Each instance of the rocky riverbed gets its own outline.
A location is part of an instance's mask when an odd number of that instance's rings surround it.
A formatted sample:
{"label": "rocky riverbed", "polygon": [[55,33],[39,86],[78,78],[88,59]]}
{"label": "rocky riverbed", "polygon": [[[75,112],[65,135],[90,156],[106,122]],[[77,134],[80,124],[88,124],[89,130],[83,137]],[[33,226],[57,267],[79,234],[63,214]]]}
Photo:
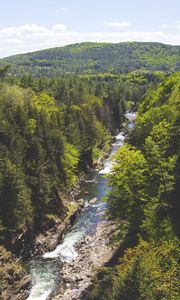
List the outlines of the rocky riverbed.
{"label": "rocky riverbed", "polygon": [[103,165],[103,169],[99,171],[90,172],[87,179],[81,183],[79,197],[85,199],[85,205],[78,219],[69,231],[62,235],[61,230],[57,226],[57,235],[60,231],[60,240],[64,236],[63,241],[52,251],[57,243],[59,238],[55,238],[56,242],[53,240],[55,235],[45,232],[46,237],[41,236],[37,242],[40,246],[39,249],[45,248],[46,253],[42,255],[35,261],[30,261],[30,272],[33,284],[28,300],[43,299],[51,299],[55,300],[60,299],[69,300],[85,298],[83,294],[85,294],[86,290],[90,285],[99,267],[104,265],[111,260],[118,246],[111,243],[111,238],[117,234],[118,224],[108,221],[104,215],[107,208],[106,203],[102,201],[105,194],[108,189],[107,182],[103,175],[110,173],[113,163],[111,156],[124,144],[125,135],[122,130],[116,137],[111,149],[109,156],[105,161]]}
{"label": "rocky riverbed", "polygon": [[[62,242],[64,235],[72,226],[76,221],[78,218],[81,211],[85,204],[83,199],[81,199],[76,202],[71,202],[72,206],[71,213],[63,221],[59,219],[53,221],[53,225],[50,229],[45,232],[41,233],[40,234],[36,236],[32,249],[32,256],[41,255],[46,252],[54,250],[58,244]],[[70,204],[69,207],[71,207]]]}
{"label": "rocky riverbed", "polygon": [[[25,271],[22,267],[21,261],[14,256],[9,252],[8,252],[2,247],[0,247],[0,272],[3,278],[2,281],[0,279],[0,300],[22,300],[27,299],[28,295],[29,295],[32,284],[31,276],[27,275]],[[84,205],[83,199],[78,200],[80,201],[75,202],[71,202],[72,205],[68,207],[72,207],[70,213],[64,221],[60,219],[55,219],[51,222],[53,222],[48,230],[41,233],[36,236],[30,248],[27,252],[27,257],[35,257],[41,255],[46,252],[54,250],[58,244],[62,242],[64,235],[72,226],[77,219]]]}
{"label": "rocky riverbed", "polygon": [[65,300],[80,299],[83,295],[85,290],[91,283],[91,281],[97,271],[97,269],[103,265],[110,260],[115,251],[115,248],[111,242],[111,240],[117,231],[117,225],[115,222],[107,221],[103,221],[97,225],[96,232],[93,236],[89,235],[84,238],[81,242],[76,245],[76,249],[78,253],[78,257],[74,260],[67,262],[64,264],[60,274],[61,278],[61,282],[55,293],[49,298],[55,300],[61,299]]}

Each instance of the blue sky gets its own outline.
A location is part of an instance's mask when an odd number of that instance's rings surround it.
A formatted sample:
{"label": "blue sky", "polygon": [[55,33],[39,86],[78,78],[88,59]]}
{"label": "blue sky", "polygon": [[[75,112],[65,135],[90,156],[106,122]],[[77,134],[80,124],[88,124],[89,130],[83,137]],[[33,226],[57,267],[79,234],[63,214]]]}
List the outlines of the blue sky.
{"label": "blue sky", "polygon": [[162,42],[168,44],[180,44],[180,0],[98,0],[0,0],[0,57],[8,56],[12,54],[21,53],[79,42],[87,41],[110,42],[133,41],[149,41]]}

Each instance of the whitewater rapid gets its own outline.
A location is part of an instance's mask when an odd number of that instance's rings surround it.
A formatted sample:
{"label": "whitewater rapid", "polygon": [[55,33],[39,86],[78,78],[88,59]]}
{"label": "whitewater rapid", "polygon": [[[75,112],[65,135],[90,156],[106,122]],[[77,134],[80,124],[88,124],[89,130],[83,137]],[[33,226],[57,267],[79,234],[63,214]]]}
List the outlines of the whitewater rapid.
{"label": "whitewater rapid", "polygon": [[[60,276],[59,272],[63,263],[68,262],[77,258],[78,254],[74,246],[85,237],[90,231],[91,235],[99,222],[102,222],[104,213],[106,209],[106,203],[102,202],[101,199],[105,194],[107,188],[106,179],[102,176],[111,172],[113,165],[112,157],[120,147],[122,147],[125,139],[125,135],[123,131],[115,137],[115,141],[112,145],[111,152],[109,158],[105,160],[103,169],[98,172],[92,174],[89,179],[84,184],[84,190],[82,189],[81,198],[84,198],[87,204],[82,211],[78,220],[72,228],[70,232],[67,233],[62,243],[58,245],[54,251],[48,252],[38,259],[32,260],[29,266],[33,285],[30,295],[27,300],[46,300],[55,288],[58,280],[60,280]],[[129,128],[130,130],[135,118],[135,113],[127,113],[126,116],[129,120]],[[97,201],[95,205],[88,205],[89,200],[97,196]],[[88,191],[88,194],[83,192],[87,191]]]}

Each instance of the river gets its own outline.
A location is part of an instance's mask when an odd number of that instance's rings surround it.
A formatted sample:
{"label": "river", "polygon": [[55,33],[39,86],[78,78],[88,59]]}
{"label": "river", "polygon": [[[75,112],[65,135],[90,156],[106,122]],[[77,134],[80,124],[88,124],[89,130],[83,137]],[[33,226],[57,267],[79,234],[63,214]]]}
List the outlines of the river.
{"label": "river", "polygon": [[[105,194],[108,188],[106,180],[103,175],[110,172],[113,164],[112,159],[112,155],[124,144],[125,135],[123,131],[116,136],[116,140],[112,145],[111,152],[108,159],[105,160],[103,168],[101,171],[94,171],[90,173],[85,181],[81,185],[81,191],[77,198],[83,198],[86,204],[81,213],[79,218],[68,233],[66,235],[62,243],[58,245],[54,251],[46,253],[42,256],[32,260],[28,266],[29,272],[32,278],[32,288],[29,296],[27,300],[44,300],[48,298],[51,293],[55,290],[58,283],[61,279],[60,276],[60,272],[64,262],[75,260],[78,254],[74,247],[76,243],[80,241],[88,234],[93,235],[96,229],[97,224],[103,221],[103,215],[106,209],[106,203],[102,202],[102,198]],[[128,126],[131,131],[133,126],[133,122],[135,118],[135,113],[127,113],[126,116],[130,122]],[[88,205],[89,201],[96,196],[97,200],[94,205]]]}

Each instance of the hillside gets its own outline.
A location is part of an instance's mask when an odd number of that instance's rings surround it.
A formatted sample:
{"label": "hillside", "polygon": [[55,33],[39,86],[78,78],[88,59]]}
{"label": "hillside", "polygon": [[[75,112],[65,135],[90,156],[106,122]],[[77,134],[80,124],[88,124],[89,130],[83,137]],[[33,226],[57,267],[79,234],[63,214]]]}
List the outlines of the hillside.
{"label": "hillside", "polygon": [[[117,151],[114,158],[115,162],[112,172],[108,175],[109,191],[106,195],[108,206],[108,214],[111,219],[118,221],[120,230],[114,242],[119,244],[119,248],[111,261],[105,267],[100,268],[85,296],[79,299],[88,300],[130,300],[140,300],[144,299],[153,300],[176,300],[180,299],[179,278],[179,259],[180,255],[179,248],[179,215],[180,211],[179,198],[179,177],[180,145],[179,131],[180,117],[179,111],[180,97],[179,93],[180,83],[180,73],[175,73],[168,76],[156,87],[148,91],[139,104],[135,126],[126,144]],[[128,233],[124,238],[122,234],[124,227],[128,226]]]}
{"label": "hillside", "polygon": [[107,72],[116,73],[124,73],[139,69],[140,70],[146,70],[155,71],[155,70],[171,72],[180,70],[180,61],[179,57],[180,51],[180,46],[174,46],[155,43],[127,42],[129,43],[120,43],[116,44],[104,43],[85,43],[70,45],[63,47],[54,48],[25,54],[16,55],[6,58],[0,60],[0,65],[11,64],[12,66],[10,75],[16,74],[20,76],[25,73],[32,73],[35,77],[44,76],[48,77],[61,75],[67,73],[90,73],[103,73]]}

